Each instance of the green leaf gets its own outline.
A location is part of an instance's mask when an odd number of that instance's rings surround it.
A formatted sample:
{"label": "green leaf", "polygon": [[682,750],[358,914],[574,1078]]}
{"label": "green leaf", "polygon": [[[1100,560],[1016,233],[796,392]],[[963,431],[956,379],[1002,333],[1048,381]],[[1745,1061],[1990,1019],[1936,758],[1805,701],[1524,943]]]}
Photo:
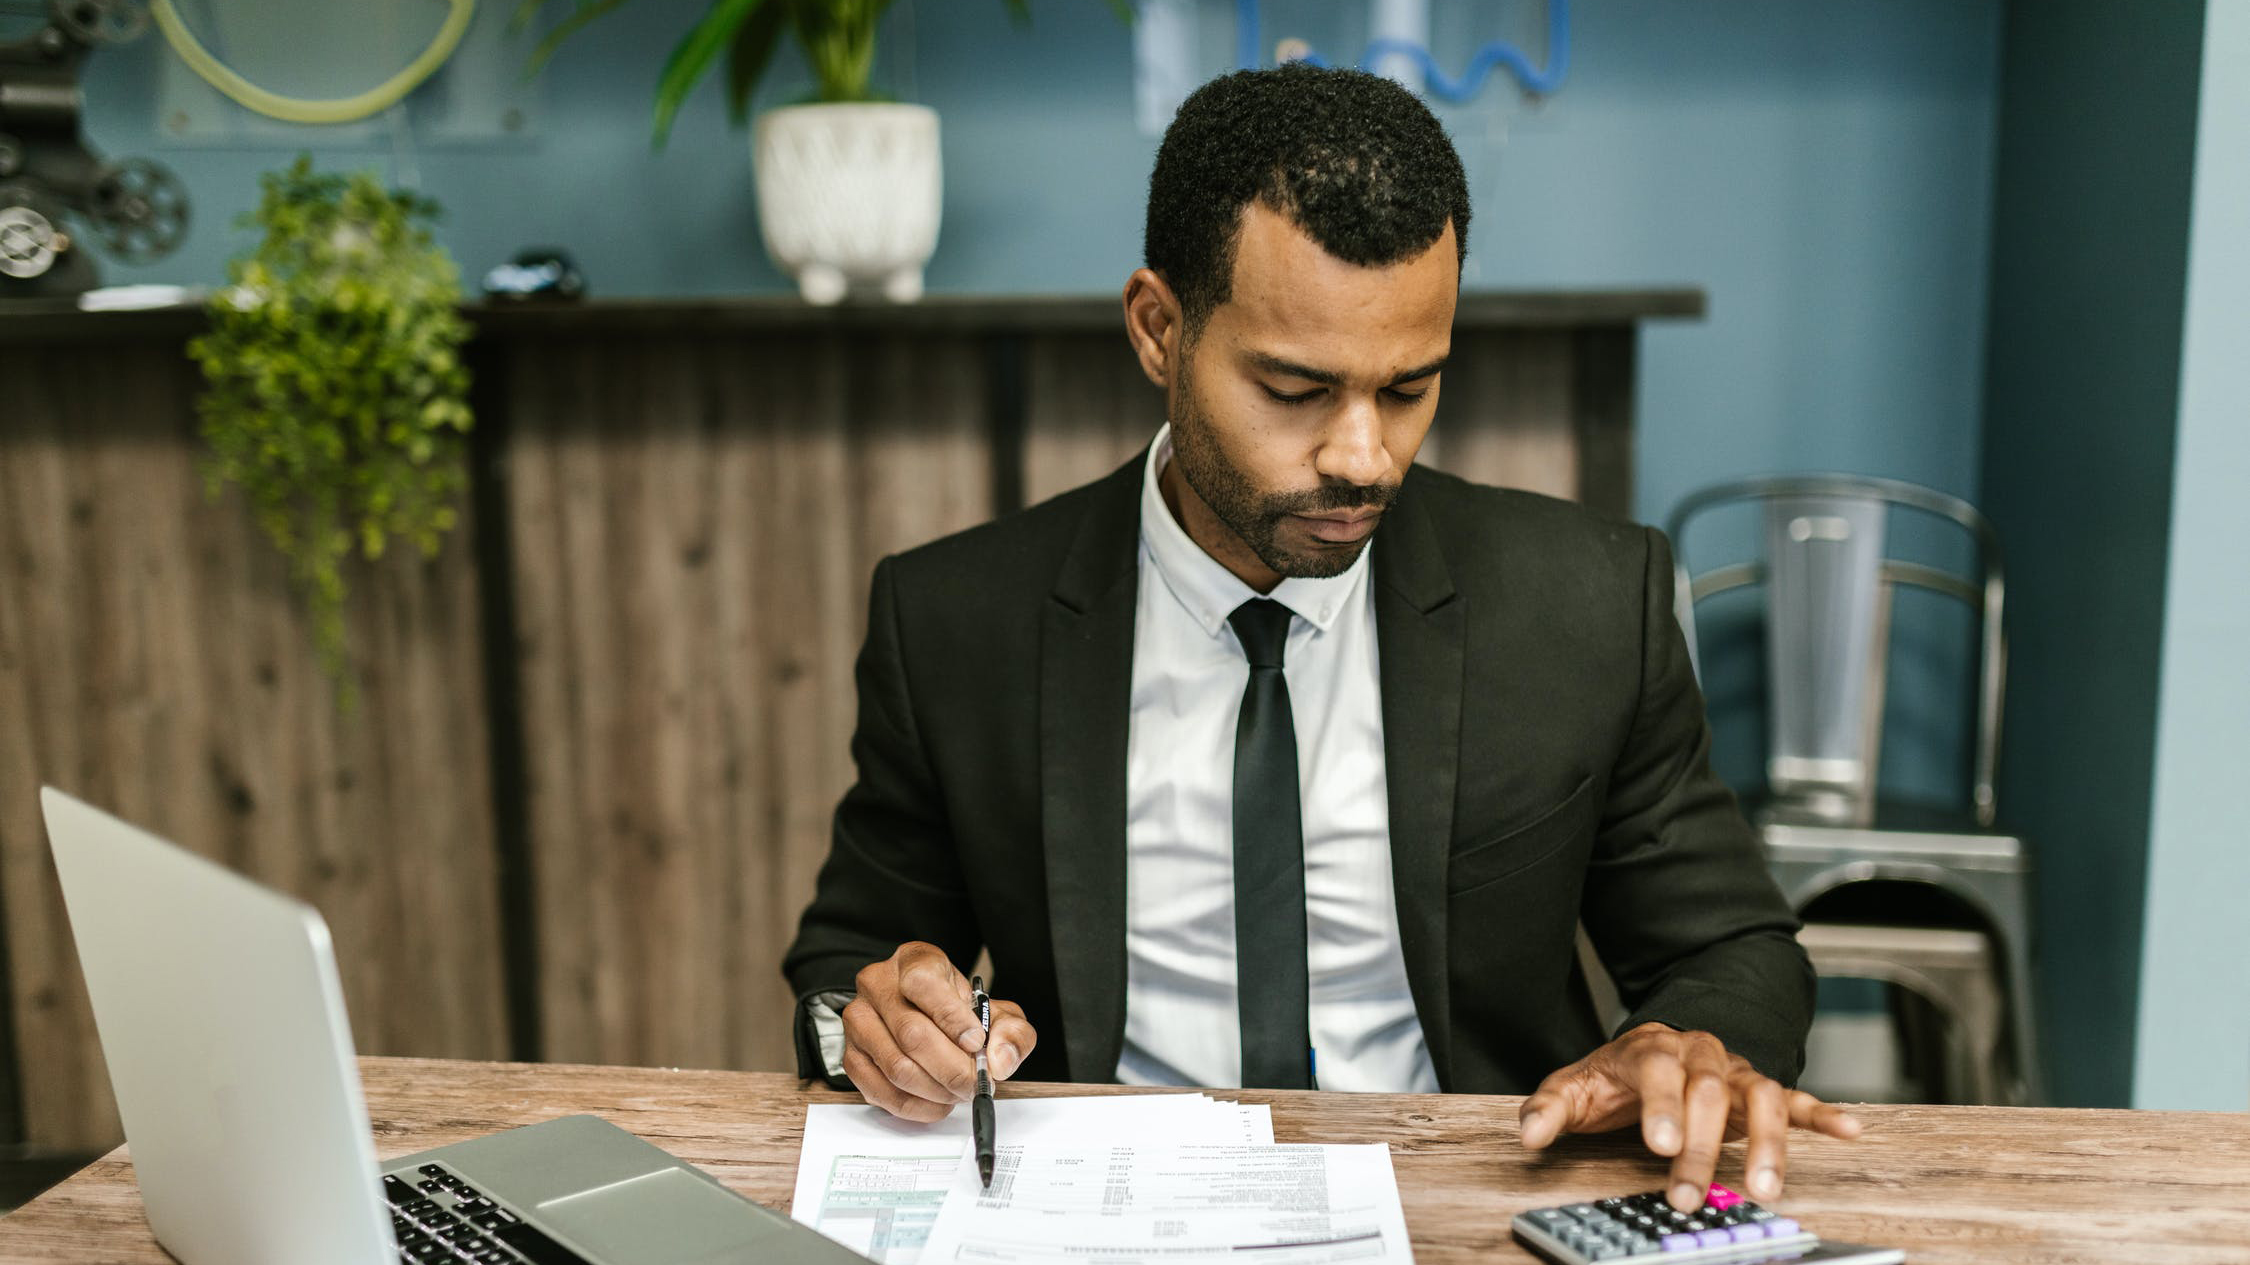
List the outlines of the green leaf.
{"label": "green leaf", "polygon": [[779,0],[763,4],[737,31],[728,52],[728,103],[731,123],[740,127],[747,119],[751,99],[773,56],[786,20],[786,4]]}
{"label": "green leaf", "polygon": [[[621,7],[625,0],[582,0],[577,8],[543,37],[528,59],[524,73],[526,78],[536,75],[566,39],[593,21]],[[540,0],[525,0],[525,5],[536,5]],[[525,11],[519,7],[519,15]]]}
{"label": "green leaf", "polygon": [[859,102],[874,99],[869,89],[880,19],[891,0],[827,0],[798,8],[797,36],[819,85],[819,100],[830,103]]}
{"label": "green leaf", "polygon": [[716,0],[709,11],[676,46],[659,78],[651,147],[662,150],[674,120],[685,99],[720,51],[729,45],[740,26],[765,0]]}
{"label": "green leaf", "polygon": [[453,503],[466,487],[467,373],[458,352],[469,331],[457,311],[459,272],[423,226],[438,210],[433,201],[383,187],[371,174],[319,173],[303,157],[286,169],[265,173],[251,223],[265,231],[254,247],[227,266],[234,287],[211,296],[208,329],[186,348],[207,381],[195,410],[209,453],[206,478],[239,489],[242,506],[285,559],[318,660],[334,679],[340,706],[353,694],[346,631],[347,568],[386,554],[395,540],[432,552],[457,520]]}

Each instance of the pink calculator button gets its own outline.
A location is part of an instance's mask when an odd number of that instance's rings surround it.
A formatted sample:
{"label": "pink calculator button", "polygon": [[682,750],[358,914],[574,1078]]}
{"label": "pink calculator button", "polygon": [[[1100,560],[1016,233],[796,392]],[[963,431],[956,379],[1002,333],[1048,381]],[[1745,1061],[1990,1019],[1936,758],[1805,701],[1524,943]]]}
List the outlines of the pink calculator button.
{"label": "pink calculator button", "polygon": [[1742,1196],[1721,1185],[1714,1184],[1709,1187],[1707,1198],[1708,1205],[1716,1210],[1725,1211],[1742,1202]]}

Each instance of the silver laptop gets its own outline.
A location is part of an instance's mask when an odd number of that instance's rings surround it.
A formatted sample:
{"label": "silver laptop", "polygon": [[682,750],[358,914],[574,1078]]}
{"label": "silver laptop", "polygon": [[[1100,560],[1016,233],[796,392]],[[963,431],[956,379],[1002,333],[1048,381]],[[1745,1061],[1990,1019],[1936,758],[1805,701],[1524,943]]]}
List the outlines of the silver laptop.
{"label": "silver laptop", "polygon": [[595,1116],[565,1117],[377,1163],[327,926],[318,911],[48,788],[42,797],[50,839],[148,1221],[160,1243],[186,1265],[393,1265],[400,1261],[606,1265],[696,1265],[719,1262],[862,1262],[866,1259],[728,1190],[714,1178]]}

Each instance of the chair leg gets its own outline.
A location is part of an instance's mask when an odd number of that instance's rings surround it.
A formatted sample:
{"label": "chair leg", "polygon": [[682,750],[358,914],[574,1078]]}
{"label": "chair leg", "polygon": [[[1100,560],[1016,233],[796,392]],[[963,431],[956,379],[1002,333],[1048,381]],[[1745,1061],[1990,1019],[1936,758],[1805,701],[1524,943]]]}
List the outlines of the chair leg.
{"label": "chair leg", "polygon": [[2040,1051],[2034,1019],[2035,1001],[2033,995],[2030,951],[2025,935],[2010,936],[2005,955],[2009,976],[2007,983],[2007,1049],[2011,1087],[2010,1101],[2015,1105],[2034,1106],[2045,1105],[2044,1080],[2040,1063]]}
{"label": "chair leg", "polygon": [[1899,1066],[1903,1077],[1912,1082],[1916,1101],[1945,1102],[1951,1089],[1945,1035],[1949,1025],[1939,1006],[1921,990],[1902,980],[1887,980],[1886,997],[1899,1050]]}
{"label": "chair leg", "polygon": [[2010,1009],[1989,935],[1961,930],[1811,923],[1799,934],[1819,973],[1881,980],[1891,986],[1888,995],[1900,1044],[1902,1071],[1913,1075],[1922,1100],[1940,1103],[2005,1103],[2019,1100],[2013,1070],[2005,1056]]}
{"label": "chair leg", "polygon": [[1977,1103],[2006,1104],[2018,1098],[2002,1050],[2006,1027],[2002,997],[1990,971],[1963,972],[1957,980],[1959,1006],[1958,1017],[1963,1046],[1971,1076],[1965,1084],[1971,1095],[1966,1101]]}

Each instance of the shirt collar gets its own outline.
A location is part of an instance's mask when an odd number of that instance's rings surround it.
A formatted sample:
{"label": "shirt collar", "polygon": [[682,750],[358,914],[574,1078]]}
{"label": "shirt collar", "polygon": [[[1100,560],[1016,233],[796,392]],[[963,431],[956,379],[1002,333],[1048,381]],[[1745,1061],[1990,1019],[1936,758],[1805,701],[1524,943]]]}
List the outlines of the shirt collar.
{"label": "shirt collar", "polygon": [[1157,433],[1145,465],[1140,520],[1140,540],[1169,591],[1208,634],[1217,638],[1231,613],[1243,603],[1262,595],[1278,601],[1324,634],[1331,628],[1362,583],[1373,549],[1365,549],[1347,570],[1330,578],[1286,577],[1268,594],[1259,594],[1196,544],[1173,515],[1159,489],[1159,476],[1173,455],[1168,424]]}

